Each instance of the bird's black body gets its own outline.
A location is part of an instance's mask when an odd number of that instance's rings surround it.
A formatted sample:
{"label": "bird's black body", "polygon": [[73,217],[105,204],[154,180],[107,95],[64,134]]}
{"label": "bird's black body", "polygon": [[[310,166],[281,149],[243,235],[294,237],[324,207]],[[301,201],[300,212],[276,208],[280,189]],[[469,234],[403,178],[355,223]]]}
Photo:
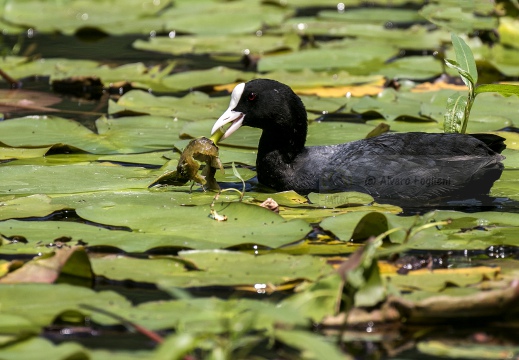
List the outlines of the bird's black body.
{"label": "bird's black body", "polygon": [[257,172],[259,182],[280,191],[293,189],[299,193],[320,192],[358,191],[370,194],[379,199],[422,199],[445,198],[468,198],[488,193],[492,185],[500,176],[503,169],[501,152],[505,147],[502,137],[488,134],[474,135],[418,133],[390,133],[371,138],[338,145],[306,147],[307,119],[306,111],[300,99],[288,86],[272,80],[258,79],[238,86],[233,93],[230,107],[214,126],[213,131],[225,124],[233,121],[233,132],[242,124],[262,129],[257,158]]}

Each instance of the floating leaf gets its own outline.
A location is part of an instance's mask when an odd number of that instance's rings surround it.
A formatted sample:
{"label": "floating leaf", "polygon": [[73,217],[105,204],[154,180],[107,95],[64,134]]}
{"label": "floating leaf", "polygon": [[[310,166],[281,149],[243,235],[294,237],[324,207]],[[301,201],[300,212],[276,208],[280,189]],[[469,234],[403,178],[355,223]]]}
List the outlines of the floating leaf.
{"label": "floating leaf", "polygon": [[8,360],[35,360],[43,354],[44,354],[50,358],[60,360],[73,359],[84,360],[89,359],[88,352],[83,347],[76,343],[72,342],[68,342],[57,345],[53,344],[50,340],[38,337],[32,337],[2,348],[1,354],[3,359]]}
{"label": "floating leaf", "polygon": [[368,23],[382,24],[391,23],[406,23],[411,22],[413,23],[423,21],[423,19],[416,11],[404,9],[381,8],[369,9],[362,8],[358,9],[353,9],[341,12],[328,10],[323,10],[318,13],[319,18],[338,21]]}
{"label": "floating leaf", "polygon": [[[63,284],[0,284],[0,289],[3,295],[0,304],[1,305],[0,314],[4,313],[18,315],[29,318],[34,324],[42,327],[50,324],[57,317],[65,311],[69,312],[68,320],[72,323],[83,323],[83,314],[87,315],[91,312],[80,309],[80,304],[85,303],[96,307],[103,308],[114,313],[118,313],[118,309],[130,306],[130,303],[122,296],[110,291],[106,291],[96,292],[91,289]],[[96,315],[99,319],[111,324],[114,324],[114,320],[103,315]],[[37,301],[35,301],[34,294],[38,294]]]}
{"label": "floating leaf", "polygon": [[472,267],[461,269],[438,269],[434,270],[428,269],[424,269],[412,271],[405,275],[396,274],[386,275],[384,277],[387,283],[397,287],[402,291],[406,291],[423,290],[433,292],[437,292],[442,290],[449,286],[465,287],[471,285],[477,284],[486,279],[495,279],[500,272],[500,268],[478,267]]}
{"label": "floating leaf", "polygon": [[155,96],[147,92],[138,90],[132,90],[120,97],[116,104],[115,102],[109,102],[109,113],[114,114],[119,112],[132,111],[136,113],[145,113],[160,116],[167,116],[179,120],[188,120],[217,119],[225,110],[228,105],[229,99],[222,97],[218,98],[210,97],[203,93],[195,91],[191,92],[183,97],[159,96]]}
{"label": "floating leaf", "polygon": [[495,92],[500,94],[504,96],[510,96],[514,95],[519,96],[519,85],[496,84],[484,84],[475,88],[475,93],[478,94],[486,92]]}
{"label": "floating leaf", "polygon": [[174,91],[189,90],[205,86],[211,86],[224,84],[239,81],[241,82],[250,80],[255,76],[251,73],[247,73],[223,67],[217,67],[207,70],[200,70],[187,72],[183,72],[165,77],[162,82],[167,88]]}
{"label": "floating leaf", "polygon": [[[87,206],[76,210],[79,215],[88,220],[114,226],[126,226],[136,231],[152,234],[163,235],[176,235],[185,239],[185,243],[198,248],[198,239],[205,239],[213,244],[213,248],[221,248],[243,244],[263,245],[274,248],[302,239],[310,229],[307,223],[301,220],[286,221],[280,216],[268,210],[258,206],[241,203],[225,203],[215,206],[218,213],[226,215],[229,220],[223,223],[215,222],[208,217],[210,207],[195,207],[173,206],[166,203],[159,205],[151,203],[147,204],[141,203],[123,206],[115,204],[109,207],[101,206]],[[199,226],[193,227],[192,221],[197,220]],[[276,237],[265,236],[274,232]],[[208,238],[207,234],[212,234]],[[145,212],[146,216],[142,216]]]}
{"label": "floating leaf", "polygon": [[383,75],[391,79],[399,79],[422,80],[428,79],[439,76],[443,71],[442,67],[440,62],[431,56],[427,57],[421,56],[408,56],[391,62],[382,68],[376,70],[376,73]]}
{"label": "floating leaf", "polygon": [[341,193],[334,193],[330,194],[322,193],[310,193],[307,198],[314,204],[321,207],[332,207],[330,208],[345,206],[352,206],[356,205],[369,204],[373,202],[373,197],[367,194],[355,192],[345,192]]}
{"label": "floating leaf", "polygon": [[[352,74],[361,75],[367,75],[371,73],[373,68],[378,66],[382,66],[384,61],[396,54],[396,49],[389,45],[385,44],[381,44],[377,47],[357,46],[358,44],[352,42],[339,49],[312,49],[299,51],[297,52],[270,56],[261,58],[258,64],[258,71],[262,72],[267,71],[281,70],[294,71],[300,71],[306,68],[314,70],[321,70],[342,69],[346,70]],[[369,64],[369,70],[363,67]]]}
{"label": "floating leaf", "polygon": [[328,359],[345,360],[352,359],[351,357],[341,352],[326,339],[307,332],[292,330],[276,330],[275,335],[276,339],[288,345],[297,349],[301,349],[303,355],[305,359],[315,359],[315,360],[324,358]]}
{"label": "floating leaf", "polygon": [[500,44],[516,47],[519,42],[519,22],[517,19],[510,17],[504,16],[499,18],[499,24],[498,31],[500,38]]}
{"label": "floating leaf", "polygon": [[[292,281],[314,280],[331,270],[324,260],[314,256],[299,256],[295,257],[281,254],[271,254],[258,256],[237,252],[214,250],[206,251],[187,251],[179,253],[180,259],[135,259],[124,257],[111,257],[92,259],[93,268],[95,273],[111,279],[120,281],[129,280],[140,282],[145,282],[152,278],[154,283],[164,290],[180,287],[226,286],[249,285],[253,287],[257,284],[264,284],[264,286],[257,285],[257,291],[268,292],[273,286]],[[188,261],[192,266],[196,266],[196,270],[187,270],[179,260]],[[144,273],[140,270],[144,267],[149,269]],[[258,267],[264,270],[257,272]],[[229,264],[234,264],[230,268]]]}
{"label": "floating leaf", "polygon": [[[161,14],[161,18],[167,19],[166,27],[174,30],[178,32],[203,35],[217,35],[252,34],[261,29],[264,25],[275,26],[281,23],[285,17],[293,13],[293,9],[274,6],[268,4],[241,2],[228,3],[208,2],[193,3],[183,2],[177,3],[172,7]],[[235,20],[229,23],[229,17],[231,17]]]}
{"label": "floating leaf", "polygon": [[516,357],[519,353],[519,347],[502,346],[493,344],[491,345],[460,345],[434,340],[422,341],[417,344],[417,348],[419,352],[426,355],[426,356],[456,358],[468,358],[493,359],[497,360],[505,358],[511,358]]}
{"label": "floating leaf", "polygon": [[16,218],[41,217],[48,215],[56,211],[66,208],[65,206],[57,204],[51,204],[51,199],[44,195],[37,194],[24,197],[18,197],[13,199],[5,200],[0,202],[0,219],[5,220],[5,219]]}
{"label": "floating leaf", "polygon": [[138,39],[133,43],[133,47],[140,50],[155,51],[177,55],[184,54],[229,54],[242,55],[247,54],[260,55],[281,50],[296,50],[299,44],[299,38],[294,34],[288,34],[281,36],[276,36],[266,35],[253,37],[249,35],[218,35],[211,34],[203,36],[177,36],[173,38],[161,36],[153,37],[146,41]]}
{"label": "floating leaf", "polygon": [[77,165],[46,166],[28,165],[11,166],[3,164],[2,169],[4,180],[0,185],[0,194],[19,194],[23,195],[36,193],[51,194],[58,194],[108,190],[145,189],[153,179],[153,175],[148,170],[137,167],[128,167],[98,164]]}
{"label": "floating leaf", "polygon": [[60,31],[67,34],[71,34],[83,27],[98,28],[109,33],[113,31],[117,32],[118,24],[129,23],[138,28],[136,22],[143,18],[156,14],[168,6],[171,2],[167,0],[159,3],[147,2],[141,0],[115,1],[108,3],[98,0],[89,3],[69,1],[65,4],[51,2],[43,4],[33,0],[23,0],[6,7],[3,13],[4,19],[11,23],[23,26],[36,28],[40,32],[49,32]]}
{"label": "floating leaf", "polygon": [[461,7],[459,3],[443,4],[433,3],[423,6],[419,13],[424,17],[439,27],[459,32],[469,33],[475,30],[489,30],[494,29],[497,25],[497,19],[490,15],[493,10],[493,4],[486,2],[477,1],[466,3]]}

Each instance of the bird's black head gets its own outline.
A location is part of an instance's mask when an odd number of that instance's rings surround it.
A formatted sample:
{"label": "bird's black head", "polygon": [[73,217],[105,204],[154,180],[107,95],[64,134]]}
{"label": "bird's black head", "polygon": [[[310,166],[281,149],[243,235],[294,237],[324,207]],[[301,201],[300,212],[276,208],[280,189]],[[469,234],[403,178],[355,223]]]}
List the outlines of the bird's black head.
{"label": "bird's black head", "polygon": [[262,140],[269,138],[273,140],[282,139],[291,146],[302,147],[306,139],[307,125],[307,114],[301,99],[295,94],[289,86],[273,80],[265,79],[257,79],[236,86],[232,93],[229,107],[213,126],[212,133],[228,123],[233,123],[225,132],[223,138],[228,137],[241,126],[245,125],[262,129],[263,133]]}

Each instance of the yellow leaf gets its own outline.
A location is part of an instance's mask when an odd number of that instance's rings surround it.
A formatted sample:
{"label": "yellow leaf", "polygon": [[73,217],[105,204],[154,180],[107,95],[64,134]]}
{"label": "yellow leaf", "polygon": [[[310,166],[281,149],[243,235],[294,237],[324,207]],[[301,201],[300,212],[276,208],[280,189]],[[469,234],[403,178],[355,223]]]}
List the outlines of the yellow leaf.
{"label": "yellow leaf", "polygon": [[505,142],[507,149],[518,150],[519,150],[519,133],[503,131],[494,131],[496,132],[491,132],[491,133],[502,137],[505,138]]}
{"label": "yellow leaf", "polygon": [[423,83],[416,86],[412,89],[411,88],[411,92],[421,92],[436,91],[444,89],[447,89],[459,91],[468,91],[468,88],[464,85],[462,85],[450,84],[443,81],[438,81],[433,83],[429,82]]}
{"label": "yellow leaf", "polygon": [[338,97],[353,96],[358,97],[368,95],[375,95],[379,93],[383,90],[383,87],[385,80],[381,79],[374,82],[360,85],[329,87],[298,88],[293,89],[297,94],[304,95],[315,95],[323,97]]}

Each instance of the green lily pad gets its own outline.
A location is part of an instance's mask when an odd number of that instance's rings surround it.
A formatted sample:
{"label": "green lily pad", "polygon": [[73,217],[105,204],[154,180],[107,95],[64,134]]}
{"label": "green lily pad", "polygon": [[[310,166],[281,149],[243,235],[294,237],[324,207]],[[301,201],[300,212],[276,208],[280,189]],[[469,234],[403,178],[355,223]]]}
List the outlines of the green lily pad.
{"label": "green lily pad", "polygon": [[340,193],[326,194],[314,193],[310,193],[307,198],[314,204],[321,207],[332,207],[332,208],[350,205],[350,206],[362,204],[369,204],[375,201],[374,200],[373,197],[367,194],[355,192],[344,192]]}
{"label": "green lily pad", "polygon": [[72,34],[79,29],[87,27],[98,28],[110,33],[110,29],[117,29],[117,23],[132,23],[143,17],[149,17],[165,9],[172,2],[168,0],[155,3],[140,0],[118,1],[107,3],[101,0],[95,0],[91,2],[83,2],[67,1],[66,5],[52,2],[42,3],[32,0],[22,0],[5,7],[3,14],[3,18],[10,23],[33,28],[40,32],[52,32],[59,31],[68,34]]}
{"label": "green lily pad", "polygon": [[171,118],[151,116],[139,116],[113,119],[101,118],[96,121],[98,133],[93,132],[75,121],[61,118],[41,116],[43,117],[29,117],[0,122],[0,141],[7,145],[15,147],[32,146],[45,146],[57,144],[65,144],[71,147],[96,154],[128,153],[145,152],[156,150],[171,149],[173,141],[178,139],[178,131],[184,126],[185,122],[181,120]]}
{"label": "green lily pad", "polygon": [[487,64],[496,69],[503,74],[509,77],[515,77],[519,75],[519,65],[516,63],[519,56],[519,49],[504,46],[500,44],[496,44],[492,48],[485,46],[481,46],[473,49],[476,61],[481,64]]}
{"label": "green lily pad", "polygon": [[[4,295],[0,301],[0,314],[4,313],[18,315],[28,318],[34,324],[42,327],[47,326],[53,322],[56,317],[65,312],[68,313],[67,320],[71,322],[82,323],[84,314],[88,316],[91,312],[80,308],[80,304],[87,304],[108,310],[114,313],[118,313],[118,309],[131,305],[124,297],[113,292],[109,291],[96,292],[87,288],[74,286],[63,284],[0,284],[0,289]],[[112,319],[104,315],[96,314],[104,322],[113,323]],[[35,302],[34,294],[38,294],[38,298]]]}
{"label": "green lily pad", "polygon": [[164,96],[158,97],[143,91],[134,90],[125,94],[116,102],[110,101],[109,106],[109,114],[115,114],[119,112],[129,111],[133,111],[137,113],[145,113],[160,116],[169,116],[177,119],[184,120],[217,119],[228,106],[228,99],[220,98],[211,98],[205,94],[200,92],[192,92],[181,98],[176,97]]}
{"label": "green lily pad", "polygon": [[4,334],[15,334],[32,333],[36,334],[40,331],[40,327],[34,324],[28,319],[20,315],[8,314],[2,313],[0,316],[0,331]]}
{"label": "green lily pad", "polygon": [[[310,256],[293,256],[278,254],[273,254],[258,256],[237,252],[214,250],[206,251],[192,251],[179,253],[180,258],[187,260],[196,266],[197,270],[187,270],[177,259],[137,259],[121,257],[113,258],[112,257],[92,259],[93,268],[96,275],[101,275],[114,280],[130,280],[142,282],[152,281],[164,290],[176,287],[231,286],[241,285],[270,284],[276,285],[286,282],[303,279],[314,280],[331,269],[322,258]],[[146,273],[140,270],[146,266]],[[256,269],[263,269],[261,272]]]}
{"label": "green lily pad", "polygon": [[[290,309],[280,309],[274,304],[263,301],[244,299],[231,299],[226,301],[214,297],[209,298],[200,298],[172,301],[150,302],[142,304],[133,308],[129,308],[118,314],[147,328],[154,330],[175,328],[180,329],[189,329],[189,332],[196,334],[215,334],[230,330],[226,324],[228,320],[232,319],[233,324],[238,324],[237,329],[244,325],[251,330],[266,331],[272,331],[275,323],[279,323],[289,326],[305,325],[306,320],[300,316],[297,312]],[[247,326],[244,321],[248,322]]]}
{"label": "green lily pad", "polygon": [[396,55],[396,49],[392,46],[387,44],[381,43],[377,46],[359,46],[358,42],[352,40],[346,43],[340,48],[309,49],[291,53],[276,55],[261,58],[258,64],[258,71],[265,72],[277,70],[298,71],[308,68],[315,70],[337,70],[342,69],[356,75],[369,75],[373,68],[381,67],[386,60]]}
{"label": "green lily pad", "polygon": [[19,197],[0,202],[0,220],[15,218],[42,217],[50,214],[56,211],[66,208],[66,206],[52,203],[50,198],[44,195],[39,194],[36,194],[25,197]]}
{"label": "green lily pad", "polygon": [[381,68],[376,70],[375,74],[380,74],[392,79],[400,79],[423,80],[434,78],[442,74],[443,70],[441,62],[431,56],[409,56],[396,60]]}
{"label": "green lily pad", "polygon": [[497,27],[497,19],[491,16],[485,16],[482,14],[490,14],[493,10],[492,4],[483,2],[475,2],[467,6],[459,6],[459,3],[443,4],[429,4],[424,6],[419,12],[423,17],[442,28],[457,32],[469,33],[475,30],[490,30]]}
{"label": "green lily pad", "polygon": [[133,43],[133,47],[140,50],[153,51],[176,55],[185,54],[228,54],[243,55],[245,54],[262,55],[266,53],[284,50],[296,50],[300,41],[298,36],[291,34],[280,36],[262,35],[264,36],[236,35],[231,36],[210,34],[203,36],[176,36],[172,38],[161,36],[151,38],[146,41],[142,40],[137,40]]}
{"label": "green lily pad", "polygon": [[[300,71],[288,71],[282,70],[270,72],[258,77],[266,77],[284,83],[293,88],[298,89],[312,88],[319,86],[323,86],[327,87],[338,86],[356,85],[378,81],[383,77],[377,74],[371,75],[353,75],[345,71],[339,71],[331,72],[321,71],[317,72],[310,69],[305,68]],[[344,101],[344,99],[331,98],[333,99],[322,99],[329,101]],[[304,105],[308,106],[306,101]]]}
{"label": "green lily pad", "polygon": [[7,147],[0,146],[0,160],[23,159],[27,159],[40,158],[44,156],[51,148],[51,146],[36,148]]}
{"label": "green lily pad", "polygon": [[0,234],[10,238],[14,236],[26,239],[28,243],[16,242],[0,246],[0,254],[40,254],[54,252],[55,241],[69,240],[67,244],[76,245],[83,244],[90,248],[99,248],[118,249],[123,251],[140,253],[159,248],[169,248],[172,252],[184,249],[213,249],[219,245],[210,240],[198,239],[194,242],[183,236],[177,236],[173,234],[158,234],[138,233],[122,230],[110,230],[95,226],[72,222],[46,221],[42,222],[9,220],[0,223]]}
{"label": "green lily pad", "polygon": [[[180,154],[169,151],[167,152],[163,151],[150,152],[146,153],[134,154],[120,154],[104,155],[97,157],[98,161],[114,162],[117,163],[130,164],[147,165],[162,166],[169,159],[173,158],[178,159]],[[165,157],[167,154],[168,158]]]}
{"label": "green lily pad", "polygon": [[[181,33],[204,35],[219,35],[250,34],[262,29],[263,25],[275,26],[280,24],[284,18],[293,13],[292,9],[274,6],[267,4],[243,2],[222,3],[214,2],[199,2],[195,3],[185,2],[176,2],[174,7],[172,7],[161,14],[161,18],[167,19],[166,27]],[[230,17],[233,21],[229,22]]]}
{"label": "green lily pad", "polygon": [[302,349],[307,359],[315,359],[315,360],[323,358],[341,360],[349,360],[354,359],[348,355],[346,355],[326,339],[307,332],[295,330],[280,330],[276,332],[276,339],[288,345],[297,349]]}
{"label": "green lily pad", "polygon": [[217,67],[207,70],[197,70],[186,72],[182,72],[165,77],[162,81],[163,85],[174,91],[189,90],[205,86],[209,86],[225,84],[239,81],[241,82],[250,80],[255,77],[253,73],[248,73],[223,67]]}
{"label": "green lily pad", "polygon": [[7,165],[1,166],[4,180],[0,185],[0,194],[33,194],[37,193],[48,194],[58,194],[110,190],[135,189],[144,189],[154,178],[148,171],[142,168],[117,166],[98,164],[79,165],[48,166],[26,165],[13,166]]}
{"label": "green lily pad", "polygon": [[94,149],[100,152],[112,152],[115,150],[113,146],[105,141],[101,140],[95,133],[75,121],[56,117],[27,117],[0,122],[0,141],[7,145],[15,147],[34,146],[40,147],[63,143],[70,145],[79,149]]}
{"label": "green lily pad", "polygon": [[[174,140],[178,139],[178,132],[186,122],[167,117],[149,116],[135,116],[115,119],[110,119],[103,117],[96,121],[96,127],[101,138],[104,138],[116,148],[118,153],[146,152],[165,149],[171,149]],[[92,153],[100,150],[95,148],[91,150]]]}
{"label": "green lily pad", "polygon": [[493,359],[497,360],[506,357],[513,357],[519,355],[519,347],[515,346],[506,346],[495,344],[490,345],[490,344],[475,345],[469,344],[453,344],[448,342],[433,340],[426,341],[421,341],[416,345],[419,352],[428,356],[436,357],[461,358],[470,358]]}
{"label": "green lily pad", "polygon": [[33,76],[50,76],[50,81],[67,79],[73,77],[93,77],[98,78],[105,84],[130,81],[133,87],[138,87],[146,89],[152,89],[156,91],[170,91],[167,87],[162,84],[162,80],[171,70],[174,64],[171,64],[163,69],[159,67],[150,68],[141,63],[134,63],[126,64],[116,67],[112,67],[90,60],[79,60],[58,58],[40,59],[35,60],[28,58],[13,56],[7,56],[0,59],[0,66],[12,77],[17,79]]}
{"label": "green lily pad", "polygon": [[[192,207],[174,206],[167,204],[158,205],[140,203],[133,206],[129,204],[125,206],[115,205],[108,207],[89,206],[76,209],[77,213],[82,217],[88,220],[114,226],[127,226],[135,231],[163,235],[174,235],[185,238],[188,243],[194,242],[193,247],[199,238],[214,243],[214,248],[220,248],[245,244],[250,244],[266,246],[273,248],[302,239],[310,229],[307,223],[301,220],[286,221],[280,216],[259,206],[240,203],[228,203],[218,204],[215,208],[219,213],[227,216],[229,220],[221,222],[209,218],[209,207]],[[264,234],[276,232],[276,237],[269,237]],[[199,226],[193,227],[193,221],[197,222]],[[146,216],[142,216],[145,212]]]}
{"label": "green lily pad", "polygon": [[500,43],[504,45],[515,47],[517,48],[517,44],[519,43],[519,21],[511,17],[505,17],[507,16],[499,18],[499,25],[498,30],[500,37]]}
{"label": "green lily pad", "polygon": [[37,337],[33,337],[2,348],[1,354],[3,359],[8,360],[36,360],[40,359],[43,353],[50,358],[58,360],[74,359],[83,360],[89,359],[88,352],[79,344],[72,342],[67,342],[57,345],[46,339]]}
{"label": "green lily pad", "polygon": [[337,236],[343,241],[358,240],[362,240],[372,236],[377,236],[388,229],[388,222],[385,214],[377,212],[371,212],[353,212],[344,214],[334,217],[330,217],[323,220],[320,224],[323,229],[329,230]]}
{"label": "green lily pad", "polygon": [[467,270],[463,272],[433,271],[426,270],[427,272],[414,273],[410,275],[405,275],[395,274],[391,276],[385,276],[385,281],[390,284],[399,288],[404,291],[423,290],[437,292],[449,286],[466,287],[470,285],[478,284],[489,277],[495,277],[495,273],[488,272],[488,273]]}
{"label": "green lily pad", "polygon": [[421,105],[418,98],[421,95],[414,95],[415,99],[409,94],[401,96],[394,90],[389,88],[384,90],[380,95],[375,98],[366,96],[352,106],[352,111],[362,114],[366,114],[375,113],[380,115],[387,120],[393,120],[401,118],[410,118],[414,120],[430,121],[430,119],[423,118],[420,113]]}
{"label": "green lily pad", "polygon": [[415,10],[383,8],[366,9],[360,8],[362,9],[353,9],[341,12],[325,10],[318,13],[318,17],[327,20],[343,21],[351,23],[353,22],[381,24],[392,23],[415,23],[425,21]]}

